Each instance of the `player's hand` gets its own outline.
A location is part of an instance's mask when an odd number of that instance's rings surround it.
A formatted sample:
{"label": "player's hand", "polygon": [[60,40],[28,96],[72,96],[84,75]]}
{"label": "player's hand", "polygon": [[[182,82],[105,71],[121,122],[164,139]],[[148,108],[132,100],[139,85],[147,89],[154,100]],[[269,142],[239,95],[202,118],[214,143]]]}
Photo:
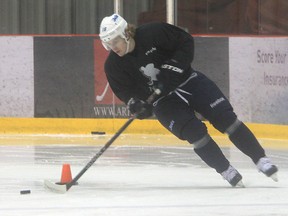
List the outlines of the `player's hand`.
{"label": "player's hand", "polygon": [[151,117],[153,113],[152,110],[152,105],[148,104],[148,103],[137,98],[132,98],[128,101],[127,105],[129,110],[132,114],[136,114],[136,117],[139,119],[143,119]]}
{"label": "player's hand", "polygon": [[158,83],[156,87],[160,89],[162,93],[162,95],[165,95],[174,90],[182,83],[182,73],[184,72],[184,68],[183,70],[180,65],[177,61],[173,60],[169,60],[162,65],[160,69],[160,73],[157,75]]}

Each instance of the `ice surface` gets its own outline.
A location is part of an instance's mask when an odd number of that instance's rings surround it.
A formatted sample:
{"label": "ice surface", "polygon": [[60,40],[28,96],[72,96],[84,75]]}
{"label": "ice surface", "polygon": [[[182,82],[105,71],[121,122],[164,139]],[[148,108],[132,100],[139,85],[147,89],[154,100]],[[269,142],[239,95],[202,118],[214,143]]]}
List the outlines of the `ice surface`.
{"label": "ice surface", "polygon": [[[20,139],[15,143],[11,144],[6,137],[0,144],[0,215],[7,216],[14,215],[40,216],[51,215],[72,216],[76,215],[87,216],[93,215],[102,216],[189,216],[193,215],[202,216],[212,215],[231,216],[261,216],[265,215],[282,216],[288,216],[288,148],[276,149],[267,149],[266,152],[279,167],[279,182],[275,182],[258,172],[250,160],[236,149],[232,147],[222,147],[224,153],[243,176],[244,188],[233,188],[218,174],[213,170],[205,165],[195,154],[189,145],[166,146],[162,144],[158,146],[151,143],[144,146],[131,144],[131,140],[127,141],[127,145],[112,145],[79,180],[79,185],[73,186],[66,194],[58,194],[45,189],[43,183],[44,179],[50,179],[56,182],[60,180],[62,164],[67,163],[71,165],[72,173],[74,177],[100,149],[100,145],[85,145],[84,138],[81,142],[70,136],[70,145],[66,137],[64,141],[62,137],[56,146],[54,142],[41,144],[32,140],[25,138],[25,142]],[[31,190],[31,194],[20,195],[20,190],[27,190]]]}

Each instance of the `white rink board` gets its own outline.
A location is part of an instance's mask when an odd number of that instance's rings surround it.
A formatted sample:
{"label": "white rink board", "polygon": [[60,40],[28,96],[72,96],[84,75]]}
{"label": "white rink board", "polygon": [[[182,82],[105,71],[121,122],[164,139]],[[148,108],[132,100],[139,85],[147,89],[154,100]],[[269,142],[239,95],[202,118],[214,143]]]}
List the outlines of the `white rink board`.
{"label": "white rink board", "polygon": [[33,43],[33,36],[21,36],[23,37],[15,36],[14,37],[8,36],[1,36],[0,39],[0,95],[1,100],[0,107],[0,116],[5,117],[34,117],[34,76]]}
{"label": "white rink board", "polygon": [[288,124],[288,38],[264,38],[252,37],[242,38],[229,38],[229,67],[230,75],[229,79],[230,85],[230,100],[235,109],[240,119],[246,122],[278,124]]}

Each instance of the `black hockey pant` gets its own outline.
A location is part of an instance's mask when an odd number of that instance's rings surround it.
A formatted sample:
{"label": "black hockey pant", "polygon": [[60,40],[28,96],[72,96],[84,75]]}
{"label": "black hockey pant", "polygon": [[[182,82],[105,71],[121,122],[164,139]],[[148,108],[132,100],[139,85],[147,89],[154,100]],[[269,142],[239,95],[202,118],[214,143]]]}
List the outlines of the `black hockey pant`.
{"label": "black hockey pant", "polygon": [[193,72],[189,79],[178,87],[177,89],[168,95],[154,103],[154,112],[157,118],[163,126],[180,139],[185,140],[194,145],[195,152],[210,166],[216,169],[216,171],[220,173],[227,169],[229,165],[229,163],[218,146],[208,134],[206,125],[196,116],[196,112],[200,114],[206,119],[218,130],[223,133],[227,133],[230,139],[241,151],[247,155],[256,163],[261,157],[265,156],[264,151],[252,133],[242,122],[238,120],[229,101],[228,100],[214,82],[213,82],[200,72]]}

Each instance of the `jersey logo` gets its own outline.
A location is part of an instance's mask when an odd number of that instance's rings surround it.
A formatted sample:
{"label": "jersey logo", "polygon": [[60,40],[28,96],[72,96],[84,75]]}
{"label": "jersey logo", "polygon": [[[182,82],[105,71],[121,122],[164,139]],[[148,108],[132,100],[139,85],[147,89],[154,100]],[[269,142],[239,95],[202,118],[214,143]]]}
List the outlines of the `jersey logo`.
{"label": "jersey logo", "polygon": [[157,50],[156,47],[153,47],[144,54],[147,56]]}
{"label": "jersey logo", "polygon": [[157,77],[156,76],[160,71],[159,69],[155,68],[154,64],[152,63],[147,64],[145,67],[143,65],[140,69],[140,70],[144,76],[148,78],[150,81],[149,80],[148,85],[153,85],[153,81],[157,81]]}
{"label": "jersey logo", "polygon": [[219,104],[225,100],[222,96],[221,98],[218,98],[217,100],[210,104],[210,107],[213,108],[215,107]]}
{"label": "jersey logo", "polygon": [[183,73],[183,69],[181,69],[177,67],[167,64],[164,64],[160,67],[162,68],[171,70],[178,73]]}

